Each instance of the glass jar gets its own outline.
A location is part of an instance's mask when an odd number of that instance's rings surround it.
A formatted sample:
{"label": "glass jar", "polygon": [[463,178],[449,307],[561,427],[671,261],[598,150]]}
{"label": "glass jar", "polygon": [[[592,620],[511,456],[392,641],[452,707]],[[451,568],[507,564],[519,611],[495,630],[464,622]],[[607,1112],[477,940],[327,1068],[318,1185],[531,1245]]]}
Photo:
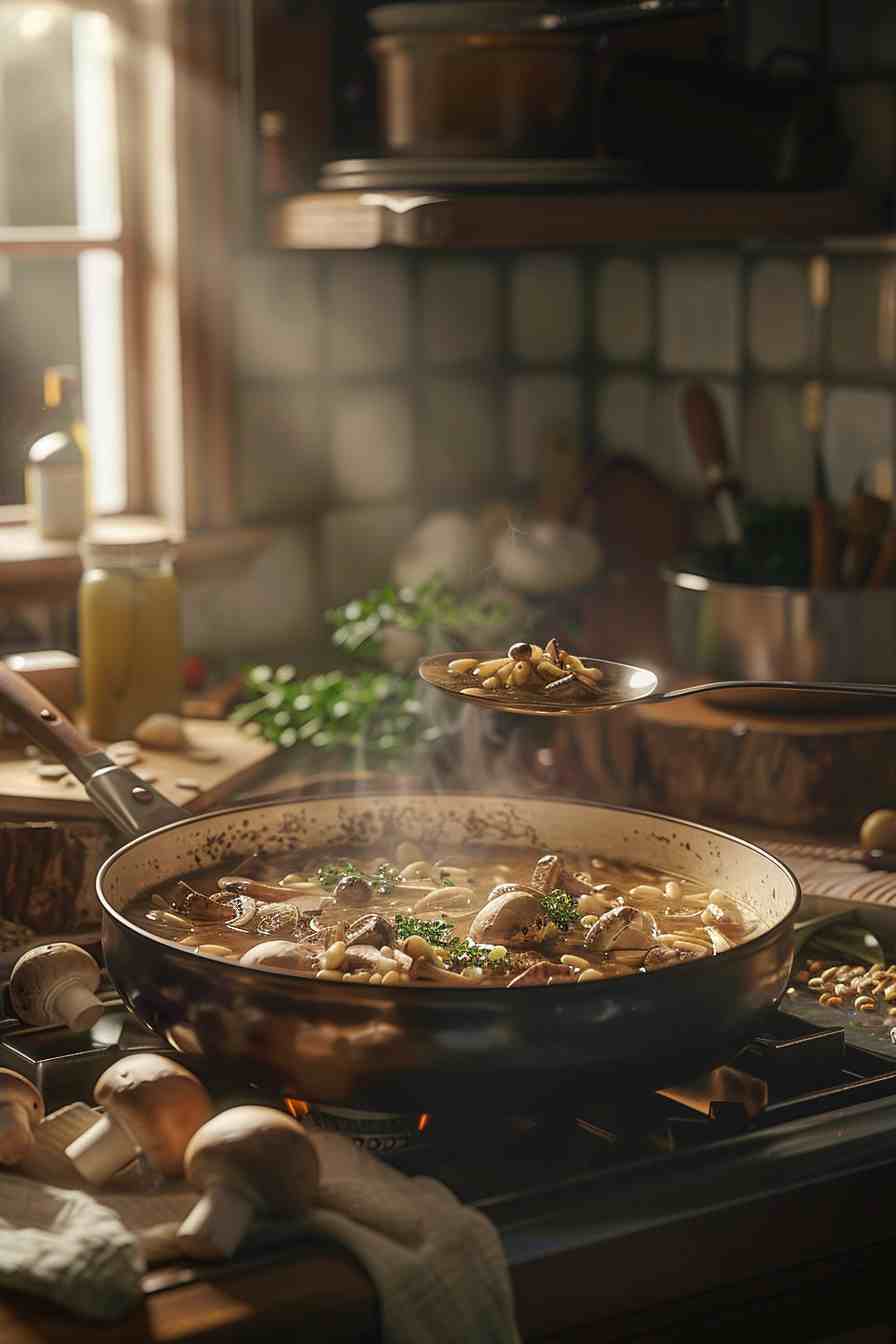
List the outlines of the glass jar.
{"label": "glass jar", "polygon": [[156,528],[135,534],[132,528],[119,534],[101,532],[82,544],[83,571],[79,594],[79,625],[83,699],[88,734],[105,743],[129,737],[144,718],[157,711],[180,715],[182,688],[182,653],[179,594],[169,539]]}

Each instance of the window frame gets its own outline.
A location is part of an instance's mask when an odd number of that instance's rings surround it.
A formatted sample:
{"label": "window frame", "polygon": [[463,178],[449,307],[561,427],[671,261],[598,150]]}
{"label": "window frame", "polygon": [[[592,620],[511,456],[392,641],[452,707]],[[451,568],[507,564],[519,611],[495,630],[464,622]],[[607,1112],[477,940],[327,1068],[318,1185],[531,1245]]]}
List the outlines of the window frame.
{"label": "window frame", "polygon": [[[239,208],[245,189],[239,106],[239,0],[65,0],[68,7],[106,13],[121,35],[113,54],[113,71],[120,165],[120,227],[115,233],[90,233],[74,228],[0,228],[0,255],[77,256],[96,248],[116,252],[122,259],[122,323],[126,452],[126,513],[159,517],[176,539],[212,529],[238,529],[232,430],[234,389],[234,304],[236,255],[244,230]],[[28,512],[21,506],[1,506],[0,524],[21,527]]]}

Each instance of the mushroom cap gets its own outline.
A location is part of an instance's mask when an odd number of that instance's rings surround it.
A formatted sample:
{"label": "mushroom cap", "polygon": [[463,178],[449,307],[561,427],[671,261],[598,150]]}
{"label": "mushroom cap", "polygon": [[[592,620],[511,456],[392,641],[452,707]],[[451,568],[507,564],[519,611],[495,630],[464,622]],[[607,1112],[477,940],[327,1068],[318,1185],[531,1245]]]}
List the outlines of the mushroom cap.
{"label": "mushroom cap", "polygon": [[266,1107],[249,1105],[229,1109],[217,1115],[196,1132],[188,1144],[184,1160],[185,1173],[190,1184],[199,1189],[218,1184],[235,1186],[273,1212],[283,1214],[300,1212],[314,1202],[319,1184],[319,1163],[316,1150],[300,1124],[285,1113]]}
{"label": "mushroom cap", "polygon": [[658,935],[655,922],[649,914],[633,906],[617,906],[605,912],[588,931],[584,944],[589,950],[635,949],[650,948],[655,944]]}
{"label": "mushroom cap", "polygon": [[38,1088],[28,1079],[14,1070],[0,1067],[0,1102],[14,1102],[27,1106],[32,1114],[32,1128],[44,1120],[45,1110],[42,1096]]}
{"label": "mushroom cap", "polygon": [[70,943],[60,942],[41,945],[26,952],[18,960],[11,971],[9,985],[10,998],[15,1014],[24,1021],[40,1025],[46,1021],[45,1006],[48,990],[62,981],[78,979],[93,993],[99,985],[101,976],[100,968],[92,956],[79,946]]}
{"label": "mushroom cap", "polygon": [[372,898],[374,892],[371,885],[364,877],[347,875],[339,879],[333,889],[333,895],[338,902],[345,905],[355,905],[360,906],[368,904]]}
{"label": "mushroom cap", "polygon": [[346,932],[345,940],[347,949],[358,944],[380,948],[395,945],[395,931],[391,921],[385,916],[375,912],[361,916],[350,925]]}
{"label": "mushroom cap", "polygon": [[239,965],[282,971],[297,974],[315,970],[315,956],[308,948],[289,940],[271,940],[253,946],[240,959]]}
{"label": "mushroom cap", "polygon": [[[44,1119],[45,1109],[41,1093],[29,1080],[14,1071],[0,1068],[0,1107],[13,1105],[21,1109],[18,1120],[10,1124],[4,1123],[0,1128],[0,1165],[17,1165],[26,1155],[33,1141],[30,1134]],[[27,1116],[27,1129],[21,1119],[21,1111]]]}
{"label": "mushroom cap", "polygon": [[182,1170],[185,1148],[194,1134],[213,1114],[212,1104],[204,1086],[192,1073],[170,1058],[148,1053],[129,1055],[116,1062],[99,1077],[94,1090],[95,1100],[127,1131],[155,1168],[167,1175],[178,1175]]}
{"label": "mushroom cap", "polygon": [[470,925],[469,936],[473,941],[512,946],[520,946],[543,940],[550,922],[549,917],[539,899],[527,891],[517,889],[490,900],[479,912]]}

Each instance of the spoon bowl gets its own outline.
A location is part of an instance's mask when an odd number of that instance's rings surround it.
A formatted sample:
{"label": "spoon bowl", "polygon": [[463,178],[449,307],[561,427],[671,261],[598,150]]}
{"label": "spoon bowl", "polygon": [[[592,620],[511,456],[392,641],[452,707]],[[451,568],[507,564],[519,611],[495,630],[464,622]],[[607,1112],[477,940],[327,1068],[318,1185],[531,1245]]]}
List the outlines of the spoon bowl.
{"label": "spoon bowl", "polygon": [[439,654],[424,658],[419,665],[419,674],[427,683],[445,692],[488,709],[521,714],[547,716],[582,715],[615,708],[644,699],[656,691],[658,680],[654,672],[634,666],[586,657],[580,659],[586,667],[599,669],[603,677],[594,692],[579,684],[562,694],[552,694],[543,689],[531,690],[524,686],[512,689],[484,690],[471,674],[456,675],[448,671],[448,665],[459,658],[475,659],[480,662],[502,656],[503,650]]}
{"label": "spoon bowl", "polygon": [[657,674],[648,669],[579,655],[583,666],[601,671],[601,679],[593,691],[580,683],[554,694],[546,689],[531,690],[526,686],[485,690],[470,673],[456,674],[448,670],[449,664],[460,659],[474,659],[479,662],[508,656],[502,651],[453,652],[429,656],[420,662],[418,670],[422,679],[439,690],[484,708],[504,712],[548,717],[592,714],[642,702],[663,702],[700,694],[761,689],[814,693],[822,705],[826,698],[833,712],[844,695],[896,699],[896,685],[775,681],[723,681],[659,691]]}

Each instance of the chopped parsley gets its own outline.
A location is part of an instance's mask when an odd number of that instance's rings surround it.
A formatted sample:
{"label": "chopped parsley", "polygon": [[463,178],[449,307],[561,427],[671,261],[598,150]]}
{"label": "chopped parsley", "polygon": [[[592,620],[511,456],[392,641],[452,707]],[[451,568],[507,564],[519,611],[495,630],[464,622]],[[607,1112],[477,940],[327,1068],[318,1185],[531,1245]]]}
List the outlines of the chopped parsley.
{"label": "chopped parsley", "polygon": [[402,940],[416,935],[423,938],[433,947],[438,949],[448,969],[459,971],[471,966],[484,968],[490,966],[500,966],[501,958],[494,955],[496,949],[489,945],[480,945],[467,938],[460,939],[454,935],[453,925],[445,919],[423,920],[410,915],[398,914],[395,918],[396,933]]}
{"label": "chopped parsley", "polygon": [[391,895],[398,877],[398,871],[394,866],[387,863],[379,864],[373,874],[366,873],[350,860],[343,860],[334,863],[323,865],[318,869],[317,876],[321,886],[326,890],[332,890],[342,878],[348,877],[367,881],[375,893],[385,898]]}
{"label": "chopped parsley", "polygon": [[445,948],[454,938],[453,925],[444,919],[423,920],[411,915],[399,913],[395,917],[395,927],[399,938],[404,939],[414,936],[420,936],[434,947]]}
{"label": "chopped parsley", "polygon": [[542,905],[553,923],[561,932],[565,932],[580,919],[577,899],[560,888],[556,888],[549,893],[542,897]]}

